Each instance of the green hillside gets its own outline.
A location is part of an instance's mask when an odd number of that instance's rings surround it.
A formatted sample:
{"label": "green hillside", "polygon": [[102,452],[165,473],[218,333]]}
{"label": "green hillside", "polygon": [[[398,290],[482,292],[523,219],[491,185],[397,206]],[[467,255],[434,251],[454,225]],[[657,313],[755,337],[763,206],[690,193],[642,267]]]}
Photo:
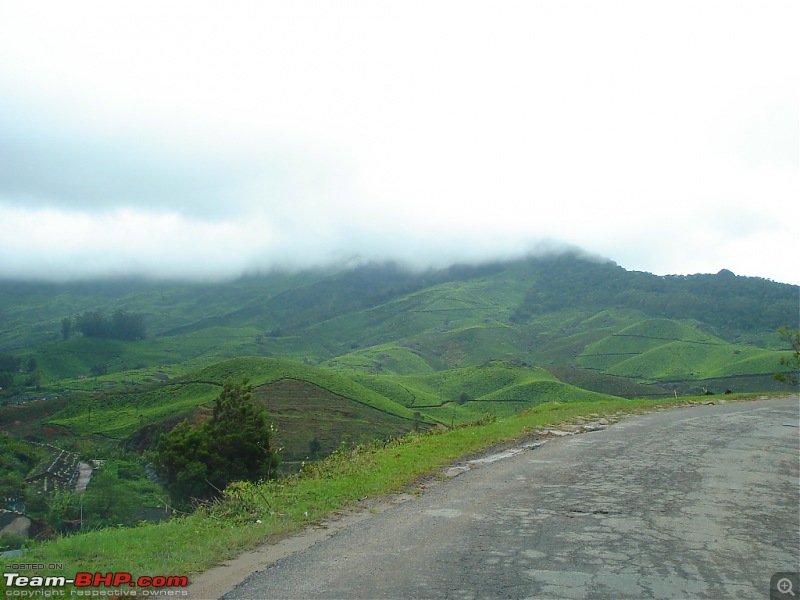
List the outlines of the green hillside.
{"label": "green hillside", "polygon": [[544,369],[497,361],[493,361],[480,365],[437,372],[426,375],[384,376],[357,376],[358,381],[389,397],[394,398],[405,406],[449,424],[479,418],[487,413],[497,416],[508,416],[545,402],[570,402],[608,399],[612,396],[589,391],[564,383]]}
{"label": "green hillside", "polygon": [[709,333],[697,322],[656,319],[648,319],[623,329],[585,347],[575,361],[579,367],[621,377],[650,382],[657,381],[664,382],[688,380],[701,380],[768,373],[775,368],[776,358],[783,353],[758,347],[729,343]]}
{"label": "green hillside", "polygon": [[299,460],[308,456],[314,439],[320,453],[330,452],[346,439],[354,443],[400,435],[414,428],[430,426],[437,422],[453,425],[477,419],[487,415],[508,416],[545,402],[581,402],[610,399],[614,396],[587,391],[565,383],[543,369],[495,361],[481,365],[420,375],[376,375],[340,373],[287,360],[258,357],[244,357],[225,361],[146,389],[75,398],[62,410],[48,418],[47,425],[60,427],[65,434],[78,437],[99,436],[143,449],[155,443],[158,434],[184,418],[204,419],[226,380],[241,381],[247,379],[253,388],[254,398],[264,403],[277,430],[276,439],[286,460]]}
{"label": "green hillside", "polygon": [[[410,410],[353,380],[329,371],[290,361],[255,357],[245,357],[225,361],[147,389],[74,398],[69,405],[48,420],[49,425],[57,425],[73,436],[95,435],[120,441],[130,438],[138,440],[149,435],[151,444],[155,438],[150,429],[159,431],[183,418],[204,418],[226,380],[242,381],[247,378],[254,389],[254,396],[265,403],[272,421],[278,429],[277,441],[286,447],[290,457],[308,454],[308,444],[314,436],[318,437],[323,450],[332,450],[346,436],[355,441],[365,437],[371,439],[400,434],[425,423]],[[301,443],[298,437],[312,436]]]}
{"label": "green hillside", "polygon": [[[264,404],[284,469],[291,470],[347,446],[401,436],[412,430],[493,422],[545,404],[549,407],[627,402],[634,398],[785,389],[772,375],[792,353],[776,332],[781,327],[799,328],[800,287],[722,272],[715,275],[661,276],[628,271],[611,262],[568,253],[496,263],[415,272],[388,263],[292,273],[272,272],[223,282],[105,281],[58,284],[0,281],[0,431],[16,438],[53,443],[84,457],[113,457],[136,466],[140,483],[152,486],[146,473],[161,434],[184,420],[197,424],[208,418],[225,382],[250,382],[253,400]],[[39,511],[65,532],[80,508],[76,503],[68,519],[58,503],[39,498]],[[127,482],[107,476],[106,484],[128,498]]]}
{"label": "green hillside", "polygon": [[[629,383],[647,383],[655,394],[696,390],[709,378],[728,388],[747,376],[769,388],[783,348],[775,332],[780,326],[798,327],[799,287],[722,271],[717,275],[659,276],[626,270],[609,261],[587,259],[566,253],[499,263],[412,272],[391,264],[371,264],[337,271],[275,272],[216,283],[118,281],[45,284],[0,281],[0,351],[37,364],[39,386],[56,393],[97,393],[122,390],[178,377],[232,358],[254,356],[289,359],[337,371],[373,375],[415,375],[480,365],[492,360],[580,370],[613,378],[574,377],[598,392],[628,394]],[[116,309],[143,315],[147,337],[135,341],[89,338],[76,331],[64,340],[61,320],[95,310],[110,316]],[[30,375],[15,373],[9,390],[24,391]]]}

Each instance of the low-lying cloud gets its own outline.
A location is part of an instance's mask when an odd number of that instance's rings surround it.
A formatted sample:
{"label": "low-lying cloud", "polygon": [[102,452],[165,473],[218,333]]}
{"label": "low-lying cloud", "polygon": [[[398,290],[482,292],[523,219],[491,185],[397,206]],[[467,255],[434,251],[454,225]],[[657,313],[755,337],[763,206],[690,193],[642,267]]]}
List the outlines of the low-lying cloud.
{"label": "low-lying cloud", "polygon": [[269,268],[301,268],[357,260],[396,260],[415,267],[510,258],[534,251],[546,239],[579,246],[628,268],[663,273],[732,271],[800,284],[793,256],[798,215],[798,93],[794,71],[796,7],[774,4],[644,6],[639,3],[506,3],[497,7],[470,1],[447,10],[412,1],[400,10],[368,2],[332,11],[325,3],[294,5],[245,4],[221,11],[216,3],[142,3],[126,7],[80,2],[44,14],[22,4],[0,9],[0,278],[59,279],[132,275],[165,278],[217,279]]}

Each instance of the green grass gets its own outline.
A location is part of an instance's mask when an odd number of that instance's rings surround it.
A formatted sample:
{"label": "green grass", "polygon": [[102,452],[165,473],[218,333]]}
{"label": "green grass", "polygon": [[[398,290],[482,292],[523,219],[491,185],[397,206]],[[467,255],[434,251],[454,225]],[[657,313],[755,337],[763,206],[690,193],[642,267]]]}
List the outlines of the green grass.
{"label": "green grass", "polygon": [[[385,394],[393,389],[376,390],[353,379],[352,374],[318,368],[294,361],[261,357],[244,357],[221,362],[166,382],[126,391],[114,391],[74,397],[58,413],[49,415],[41,430],[56,426],[73,437],[100,436],[142,449],[151,448],[161,431],[169,430],[177,420],[205,418],[226,379],[237,381],[248,379],[255,399],[264,403],[271,421],[276,428],[274,442],[286,467],[310,457],[313,446],[317,456],[331,452],[344,440],[363,442],[401,436],[416,427],[429,427],[435,422],[430,415],[422,414],[391,399]],[[472,418],[470,413],[460,418],[459,422]],[[109,376],[95,383],[111,382]]]}
{"label": "green grass", "polygon": [[423,357],[421,351],[414,349],[415,344],[409,343],[402,345],[395,342],[382,344],[351,352],[324,362],[320,365],[337,371],[355,373],[355,372],[376,374],[385,373],[403,375],[415,373],[428,373],[435,370]]}
{"label": "green grass", "polygon": [[[75,337],[67,341],[56,341],[43,344],[33,353],[43,374],[45,384],[68,390],[107,389],[120,382],[139,384],[146,383],[153,372],[167,369],[174,374],[183,374],[229,358],[250,354],[258,354],[259,348],[256,342],[257,329],[248,327],[232,328],[213,327],[199,332],[194,332],[178,337],[154,337],[133,342],[98,338]],[[96,377],[92,374],[95,365],[104,365],[109,375]]]}
{"label": "green grass", "polygon": [[[574,367],[558,366],[548,366],[547,370],[564,382],[582,389],[595,391],[619,397],[630,398],[663,397],[674,395],[672,391],[656,384],[643,384],[624,377],[617,377]],[[757,391],[765,388],[757,387]]]}
{"label": "green grass", "polygon": [[[361,443],[401,436],[419,424],[415,421],[339,395],[310,382],[294,379],[284,379],[263,385],[254,389],[253,398],[263,402],[267,409],[271,423],[275,428],[273,446],[281,449],[279,453],[284,467],[288,467],[288,463],[308,459],[313,452],[316,457],[326,455],[335,450],[343,440]],[[316,441],[312,450],[312,439]]]}
{"label": "green grass", "polygon": [[[172,378],[239,356],[281,357],[356,373],[408,375],[479,365],[489,360],[522,361],[536,365],[575,367],[646,381],[668,378],[673,381],[771,373],[777,365],[779,341],[774,331],[757,330],[748,324],[747,314],[765,313],[755,299],[783,287],[770,282],[750,282],[754,287],[737,291],[754,309],[714,321],[728,324],[723,327],[697,323],[702,314],[683,319],[659,318],[676,310],[645,311],[582,303],[574,293],[536,309],[519,321],[516,310],[535,288],[542,271],[531,260],[523,260],[460,273],[404,275],[392,270],[286,273],[272,273],[214,284],[135,282],[96,282],[59,285],[0,283],[0,346],[25,359],[36,357],[47,392],[82,391],[101,392],[150,383],[165,373]],[[66,342],[60,340],[60,319],[89,310],[101,310],[108,314],[119,308],[144,315],[149,338],[134,342],[85,339],[78,335]],[[84,379],[97,365],[106,365],[109,375]],[[781,322],[791,322],[797,316],[787,311]],[[708,360],[701,356],[703,346],[710,347]],[[680,284],[680,280],[660,282],[668,287]],[[711,317],[720,307],[708,306]],[[648,355],[632,362],[624,362],[639,355]],[[631,283],[642,278],[630,273]]]}
{"label": "green grass", "polygon": [[384,396],[373,391],[350,378],[328,370],[310,366],[294,361],[257,357],[244,357],[223,362],[189,375],[189,380],[210,381],[220,385],[229,378],[239,381],[247,378],[254,387],[284,379],[292,379],[310,382],[331,392],[388,413],[409,419],[413,418],[413,412]]}
{"label": "green grass", "polygon": [[[332,512],[365,497],[378,496],[406,489],[413,481],[432,474],[458,458],[502,442],[516,440],[536,427],[554,425],[584,414],[634,413],[705,400],[683,398],[666,401],[616,399],[596,402],[552,403],[542,404],[520,415],[479,426],[458,428],[435,434],[412,434],[391,444],[372,444],[350,451],[342,450],[298,476],[257,485],[236,484],[227,492],[225,501],[186,517],[159,524],[143,524],[138,527],[101,530],[32,545],[18,562],[37,563],[63,563],[68,573],[83,571],[95,572],[101,564],[103,572],[128,571],[135,575],[161,573],[190,575],[210,568],[273,536],[287,533],[319,521]],[[37,575],[64,574],[52,571],[37,571]]]}
{"label": "green grass", "polygon": [[486,413],[504,417],[513,415],[544,402],[609,400],[613,396],[580,389],[561,381],[544,369],[518,365],[500,361],[493,361],[479,365],[437,372],[424,375],[392,376],[378,376],[356,375],[358,381],[384,395],[449,425],[463,423],[477,418]]}
{"label": "green grass", "polygon": [[[315,434],[323,433],[329,445],[347,434],[361,440],[367,429],[372,437],[383,437],[375,426],[365,424],[383,421],[387,428],[385,435],[397,435],[398,418],[413,427],[418,412],[429,423],[435,420],[449,424],[467,422],[486,412],[501,416],[510,416],[542,402],[563,401],[587,401],[607,399],[611,396],[580,389],[562,382],[545,370],[495,361],[480,365],[420,375],[370,375],[319,368],[295,361],[260,357],[244,357],[223,361],[160,384],[150,384],[140,389],[116,392],[114,387],[127,381],[116,376],[100,377],[93,381],[96,390],[107,383],[106,392],[72,399],[67,407],[49,419],[48,423],[63,427],[76,436],[97,435],[122,441],[144,427],[159,424],[209,406],[226,380],[242,381],[246,379],[265,401],[270,412],[293,432],[292,437],[286,432],[285,442],[296,454]],[[280,381],[304,382],[310,386],[290,403],[273,402],[267,387]],[[305,396],[316,396],[315,388],[338,398],[326,409],[331,419],[318,418],[321,409],[305,401]],[[338,411],[366,418],[362,425],[333,424],[334,414]],[[297,416],[308,409],[318,416],[309,419],[305,431]]]}
{"label": "green grass", "polygon": [[724,343],[717,345],[677,341],[665,343],[653,349],[620,361],[606,370],[609,374],[637,379],[666,381],[673,380],[699,380],[717,377],[756,374],[763,373],[776,368],[778,353],[757,348],[739,347]]}
{"label": "green grass", "polygon": [[184,385],[167,385],[150,391],[129,393],[95,398],[91,397],[72,400],[68,407],[53,417],[48,422],[68,429],[72,434],[77,436],[96,435],[119,440],[125,438],[144,426],[173,418],[199,406],[212,402],[219,393],[219,388],[213,385],[193,383]]}
{"label": "green grass", "polygon": [[374,346],[400,340],[415,341],[420,334],[431,333],[439,334],[475,327],[482,327],[494,323],[505,323],[513,309],[525,292],[519,283],[504,280],[499,282],[495,276],[483,279],[451,282],[435,285],[420,291],[407,294],[370,308],[327,320],[306,329],[310,338],[337,341],[337,345],[329,345],[328,350],[340,355],[351,352],[353,343],[359,347]]}
{"label": "green grass", "polygon": [[[149,389],[74,398],[67,407],[49,419],[49,423],[67,428],[73,435],[83,436],[95,434],[114,439],[123,439],[145,426],[159,423],[186,414],[193,409],[210,404],[219,393],[222,385],[229,378],[235,381],[249,380],[251,386],[257,388],[285,379],[306,382],[349,401],[382,414],[407,421],[410,427],[414,420],[414,412],[353,380],[329,370],[317,368],[293,361],[256,357],[246,357],[223,361]],[[353,434],[359,438],[358,428],[354,428]],[[393,426],[387,433],[397,433]]]}
{"label": "green grass", "polygon": [[782,353],[749,345],[730,343],[701,329],[698,323],[691,321],[683,322],[665,319],[647,319],[622,329],[586,346],[580,353],[576,361],[577,365],[582,368],[639,381],[654,382],[699,380],[769,373],[775,369]]}

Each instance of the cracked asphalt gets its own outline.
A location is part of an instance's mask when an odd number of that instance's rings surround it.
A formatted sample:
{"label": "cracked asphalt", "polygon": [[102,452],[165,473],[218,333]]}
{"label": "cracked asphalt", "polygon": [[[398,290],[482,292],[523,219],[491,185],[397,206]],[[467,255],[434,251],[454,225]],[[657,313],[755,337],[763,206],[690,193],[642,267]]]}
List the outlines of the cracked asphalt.
{"label": "cracked asphalt", "polygon": [[786,398],[690,407],[628,418],[601,431],[555,438],[536,448],[521,448],[499,460],[465,463],[450,469],[451,479],[307,548],[253,574],[224,596],[225,600],[283,598],[465,598],[769,598],[770,576],[779,571],[800,571],[800,397]]}

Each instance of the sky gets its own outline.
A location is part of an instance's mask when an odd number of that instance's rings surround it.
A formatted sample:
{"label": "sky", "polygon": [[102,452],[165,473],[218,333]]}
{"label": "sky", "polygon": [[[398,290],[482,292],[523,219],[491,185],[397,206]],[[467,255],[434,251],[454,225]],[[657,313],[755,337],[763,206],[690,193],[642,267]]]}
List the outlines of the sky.
{"label": "sky", "polygon": [[295,268],[391,259],[418,268],[519,257],[545,247],[577,246],[629,269],[664,274],[715,273],[721,269],[800,285],[797,251],[800,217],[800,60],[800,4],[795,1],[666,0],[386,1],[49,1],[0,0],[0,278],[59,280],[129,275],[159,278],[218,279],[273,268]]}

